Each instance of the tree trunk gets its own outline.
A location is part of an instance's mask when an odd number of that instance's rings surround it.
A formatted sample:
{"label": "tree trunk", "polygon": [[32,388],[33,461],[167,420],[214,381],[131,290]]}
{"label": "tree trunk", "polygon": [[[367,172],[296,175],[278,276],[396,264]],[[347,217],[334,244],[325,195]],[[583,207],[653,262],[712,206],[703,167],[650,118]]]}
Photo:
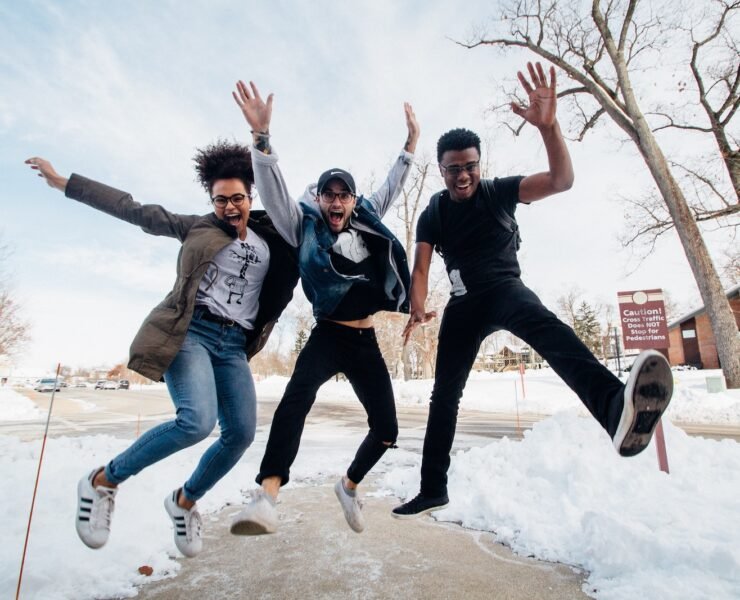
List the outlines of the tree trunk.
{"label": "tree trunk", "polygon": [[683,194],[671,173],[665,158],[642,115],[632,115],[639,137],[637,145],[665,201],[698,286],[712,327],[719,359],[728,388],[740,388],[740,339],[735,319],[717,272],[696,222],[693,217]]}
{"label": "tree trunk", "polygon": [[404,381],[409,381],[413,376],[413,372],[411,358],[410,346],[407,344],[402,347],[402,355],[403,373],[403,377]]}

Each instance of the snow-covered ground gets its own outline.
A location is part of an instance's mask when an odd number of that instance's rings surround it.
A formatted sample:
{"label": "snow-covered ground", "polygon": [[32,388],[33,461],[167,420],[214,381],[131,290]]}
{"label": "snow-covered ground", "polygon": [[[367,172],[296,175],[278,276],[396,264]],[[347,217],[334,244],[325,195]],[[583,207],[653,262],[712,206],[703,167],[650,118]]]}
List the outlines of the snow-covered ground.
{"label": "snow-covered ground", "polygon": [[[551,369],[527,370],[523,382],[519,373],[472,373],[466,386],[461,402],[461,408],[499,413],[529,413],[543,415],[551,415],[563,410],[575,409],[586,415],[586,410],[576,396]],[[714,370],[674,371],[674,396],[665,416],[673,422],[712,424],[740,424],[740,390],[707,394],[706,378],[721,376],[721,371]],[[432,390],[433,380],[414,380],[410,381],[394,381],[393,385],[397,404],[423,406],[427,404]],[[322,401],[344,401],[355,397],[350,385],[347,381],[332,381],[322,387],[318,395]],[[264,379],[257,384],[258,393],[280,398],[289,378],[276,376]]]}
{"label": "snow-covered ground", "polygon": [[16,392],[9,387],[0,387],[0,422],[21,421],[29,421],[42,419],[46,419],[46,413],[40,410],[36,404],[24,396]]}
{"label": "snow-covered ground", "polygon": [[[467,387],[462,407],[504,412],[555,414],[535,425],[520,443],[505,439],[455,454],[450,471],[450,505],[436,518],[460,522],[466,527],[494,532],[499,539],[521,553],[580,567],[589,573],[585,591],[599,599],[643,598],[732,599],[740,597],[740,444],[731,440],[716,441],[689,437],[668,421],[665,426],[671,475],[659,472],[654,447],[632,459],[619,459],[602,430],[583,412],[577,399],[552,373],[541,371],[525,375],[526,399],[514,374],[473,376]],[[186,479],[208,442],[178,453],[129,480],[119,491],[111,541],[102,549],[94,552],[77,540],[74,527],[76,481],[89,468],[102,464],[132,441],[104,436],[48,439],[24,572],[22,597],[55,598],[123,597],[136,595],[136,586],[148,579],[136,571],[141,564],[153,566],[155,579],[177,575],[179,565],[169,523],[162,506],[163,497]],[[0,597],[10,597],[15,590],[41,444],[0,435],[0,478],[3,482],[4,501],[0,507],[5,542],[0,547]],[[308,485],[341,475],[362,436],[349,428],[307,427],[290,485]],[[704,372],[677,372],[676,391],[668,416],[671,420],[740,425],[740,395],[735,391],[712,395],[705,392]],[[260,429],[255,442],[235,469],[201,502],[208,542],[209,515],[231,503],[240,503],[252,487],[268,431]],[[377,494],[392,494],[403,499],[418,492],[419,455],[401,449],[387,453],[374,472],[381,475]],[[0,421],[46,418],[29,401],[7,388],[0,388]],[[426,404],[432,382],[395,383],[399,404]],[[349,384],[330,382],[320,391],[320,401],[353,400]],[[278,396],[286,381],[272,377],[258,384],[259,393]]]}

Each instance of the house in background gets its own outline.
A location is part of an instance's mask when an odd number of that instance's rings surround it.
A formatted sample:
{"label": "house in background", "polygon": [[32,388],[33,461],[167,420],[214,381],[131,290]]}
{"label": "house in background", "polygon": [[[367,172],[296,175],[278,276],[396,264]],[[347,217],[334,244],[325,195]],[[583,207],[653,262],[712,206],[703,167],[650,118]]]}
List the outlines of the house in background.
{"label": "house in background", "polygon": [[506,344],[498,353],[479,354],[473,366],[473,370],[483,371],[500,372],[513,370],[517,370],[520,364],[524,364],[526,369],[534,369],[542,367],[542,358],[527,345],[519,346],[511,344]]}
{"label": "house in background", "polygon": [[[720,367],[715,341],[705,309],[702,307],[668,324],[669,338],[668,359],[671,365],[690,365],[706,369],[716,369]],[[735,285],[727,294],[735,319],[736,325],[740,331],[740,285]]]}

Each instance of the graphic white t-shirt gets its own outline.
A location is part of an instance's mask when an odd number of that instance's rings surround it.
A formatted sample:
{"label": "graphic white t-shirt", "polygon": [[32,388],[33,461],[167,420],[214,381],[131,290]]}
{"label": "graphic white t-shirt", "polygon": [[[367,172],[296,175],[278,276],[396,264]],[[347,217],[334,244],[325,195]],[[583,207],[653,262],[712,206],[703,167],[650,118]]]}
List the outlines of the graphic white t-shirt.
{"label": "graphic white t-shirt", "polygon": [[196,305],[206,305],[212,313],[234,321],[246,329],[253,329],[259,306],[259,294],[269,266],[270,254],[268,244],[252,230],[248,228],[245,240],[236,239],[217,254],[200,283],[196,298]]}

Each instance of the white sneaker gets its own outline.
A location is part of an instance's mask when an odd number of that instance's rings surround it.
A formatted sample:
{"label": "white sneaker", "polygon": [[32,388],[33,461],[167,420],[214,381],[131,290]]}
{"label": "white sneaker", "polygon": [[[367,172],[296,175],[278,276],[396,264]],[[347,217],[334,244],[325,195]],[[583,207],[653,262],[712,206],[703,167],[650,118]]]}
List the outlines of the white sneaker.
{"label": "white sneaker", "polygon": [[77,506],[76,531],[81,540],[89,547],[95,549],[102,547],[107,542],[110,532],[110,526],[115,504],[114,499],[118,489],[101,486],[94,487],[92,482],[100,469],[96,468],[91,473],[80,480],[77,487]]}
{"label": "white sneaker", "polygon": [[654,350],[648,350],[641,353],[634,362],[624,392],[624,405],[619,424],[612,442],[621,456],[633,456],[640,453],[649,444],[655,429],[663,413],[670,402],[673,390],[673,378],[669,363],[662,354]]}
{"label": "white sneaker", "polygon": [[358,533],[362,532],[365,526],[362,511],[362,504],[356,492],[354,496],[348,494],[344,486],[342,477],[334,486],[335,493],[342,507],[346,521],[352,530]]}
{"label": "white sneaker", "polygon": [[202,520],[195,504],[189,511],[177,505],[177,500],[180,489],[178,488],[168,495],[164,501],[164,506],[174,525],[174,540],[177,547],[183,555],[190,558],[195,556],[201,552],[202,548]]}
{"label": "white sneaker", "polygon": [[265,490],[260,489],[252,492],[252,501],[244,507],[242,511],[236,515],[232,521],[230,528],[230,532],[235,535],[258,535],[262,534],[273,533],[277,530],[278,522],[278,514],[274,501]]}

